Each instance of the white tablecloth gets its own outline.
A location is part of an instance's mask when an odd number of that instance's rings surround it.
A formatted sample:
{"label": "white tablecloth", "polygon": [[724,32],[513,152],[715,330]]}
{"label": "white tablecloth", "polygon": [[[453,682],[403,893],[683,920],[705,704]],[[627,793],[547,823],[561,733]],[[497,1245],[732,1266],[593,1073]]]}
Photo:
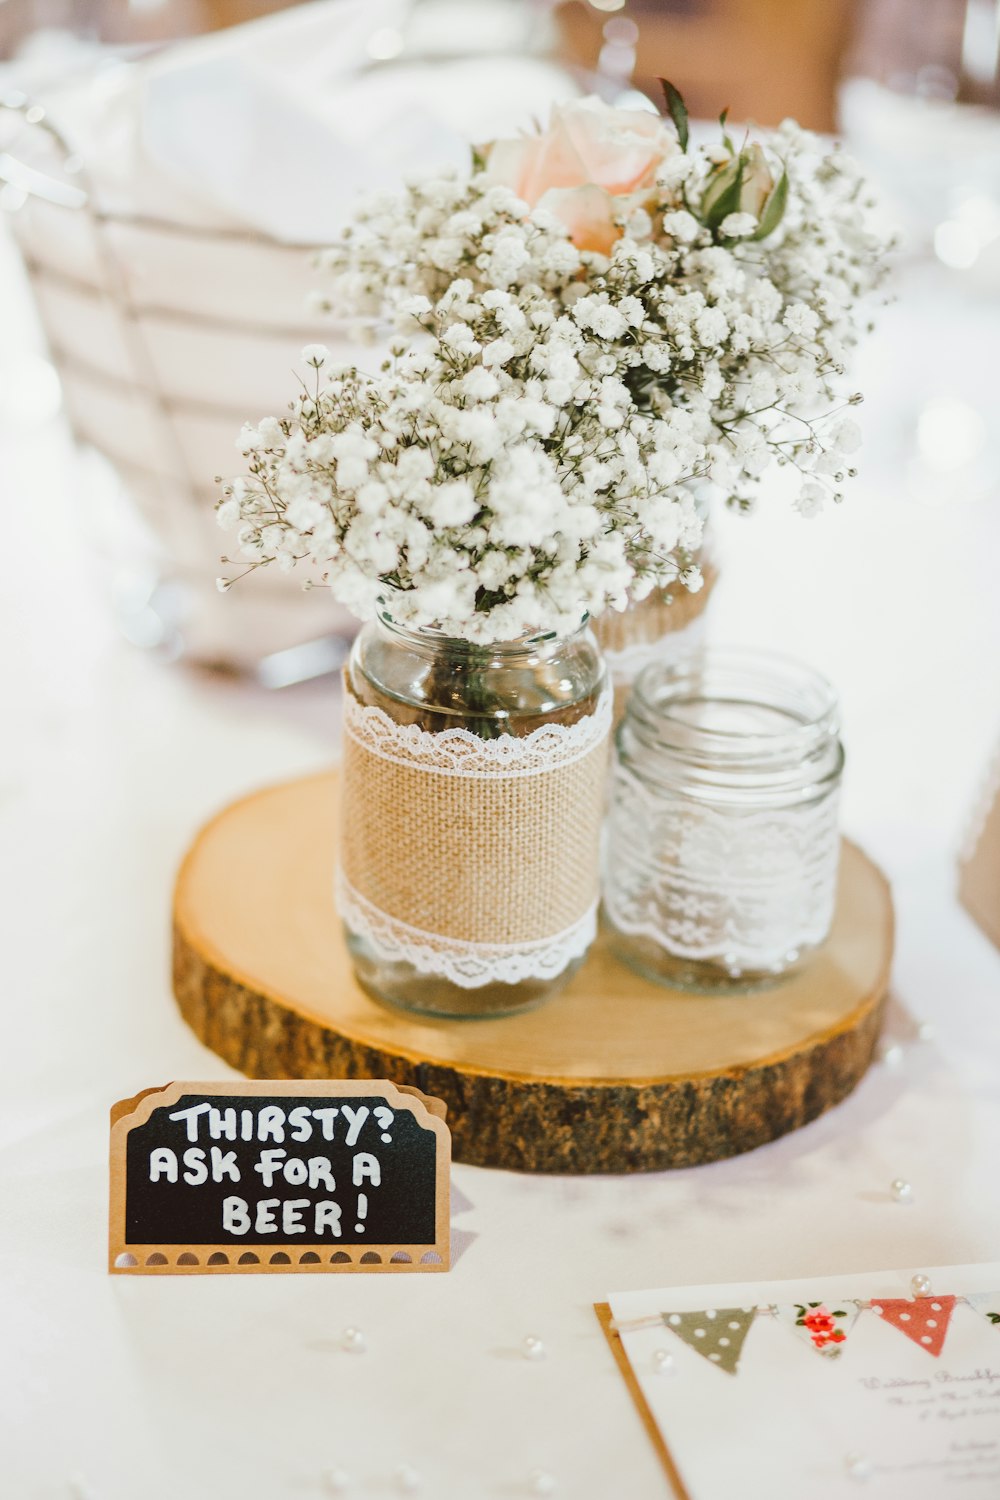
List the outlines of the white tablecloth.
{"label": "white tablecloth", "polygon": [[[978,405],[997,474],[997,307],[970,301],[944,272],[913,271],[863,361],[865,470],[840,510],[808,523],[781,512],[724,524],[725,563],[713,621],[718,638],[790,648],[827,671],[843,693],[848,751],[845,825],[892,876],[899,919],[892,1030],[904,1040],[903,1066],[876,1065],[850,1101],[799,1133],[745,1157],[694,1170],[646,1176],[550,1179],[454,1168],[455,1265],[449,1276],[110,1278],[105,1271],[107,1110],[112,1101],[168,1079],[227,1076],[182,1024],[169,992],[169,910],[173,874],[192,833],[215,808],[257,785],[324,766],[335,755],[337,707],[330,685],[276,697],[186,673],[136,653],[112,633],[74,499],[75,460],[59,420],[40,419],[48,390],[19,280],[5,258],[0,274],[4,334],[0,352],[0,610],[3,1028],[0,1062],[0,1494],[4,1500],[304,1500],[320,1495],[323,1468],[341,1466],[359,1496],[392,1495],[395,1465],[412,1464],[432,1500],[515,1499],[536,1465],[552,1473],[567,1500],[655,1500],[667,1487],[591,1311],[608,1292],[664,1284],[773,1278],[995,1258],[1000,1240],[1000,958],[954,900],[956,846],[1000,729],[999,486],[962,469],[914,471],[916,411],[940,395]],[[933,466],[936,427],[976,420],[933,406],[920,429]],[[548,1358],[528,1363],[518,1351],[526,1333],[544,1338]],[[365,1353],[343,1352],[339,1334],[352,1323],[365,1333]],[[897,1175],[913,1181],[914,1203],[894,1204],[887,1187]],[[935,1040],[913,1040],[915,1019],[936,1022]]]}

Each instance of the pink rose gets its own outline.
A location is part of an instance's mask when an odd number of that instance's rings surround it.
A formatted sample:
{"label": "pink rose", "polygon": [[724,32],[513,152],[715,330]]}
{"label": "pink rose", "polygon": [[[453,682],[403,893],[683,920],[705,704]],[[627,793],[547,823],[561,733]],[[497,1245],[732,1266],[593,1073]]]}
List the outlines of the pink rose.
{"label": "pink rose", "polygon": [[530,206],[552,211],[566,226],[575,246],[608,254],[623,230],[615,222],[642,205],[654,184],[659,163],[681,150],[675,136],[658,115],[642,110],[616,110],[594,96],[553,107],[548,128],[543,134],[498,140],[484,150],[487,176],[509,187]]}

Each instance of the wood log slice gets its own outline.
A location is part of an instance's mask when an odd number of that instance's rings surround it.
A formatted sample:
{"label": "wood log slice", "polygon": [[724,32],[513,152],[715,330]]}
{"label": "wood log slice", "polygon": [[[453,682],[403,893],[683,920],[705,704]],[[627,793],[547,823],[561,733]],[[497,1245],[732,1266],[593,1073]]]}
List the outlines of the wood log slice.
{"label": "wood log slice", "polygon": [[804,971],[755,994],[719,997],[686,995],[648,982],[617,962],[601,937],[567,988],[534,1012],[501,1019],[448,1021],[419,1017],[374,1001],[356,984],[333,900],[337,775],[330,773],[266,789],[228,807],[200,832],[180,869],[174,902],[174,987],[181,1011],[199,1038],[227,1062],[253,1078],[387,1078],[445,1100],[456,1160],[480,1165],[553,1173],[623,1172],[695,1165],[745,1152],[809,1122],[852,1092],[872,1061],[887,990],[893,939],[893,905],[885,878],[857,847],[844,843],[836,917],[830,939]]}

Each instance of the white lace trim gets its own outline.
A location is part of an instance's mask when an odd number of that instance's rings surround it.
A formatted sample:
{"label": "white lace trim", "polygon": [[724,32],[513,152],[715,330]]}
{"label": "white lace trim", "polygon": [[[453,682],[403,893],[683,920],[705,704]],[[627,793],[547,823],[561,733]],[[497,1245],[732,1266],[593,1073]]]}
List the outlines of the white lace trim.
{"label": "white lace trim", "polygon": [[668,631],[656,640],[636,642],[618,650],[605,649],[604,654],[609,673],[616,686],[630,686],[642,670],[653,661],[671,664],[688,651],[702,645],[707,632],[707,622],[704,612],[679,629]]}
{"label": "white lace trim", "polygon": [[783,963],[789,953],[821,944],[829,931],[835,905],[839,854],[838,797],[835,792],[810,805],[751,812],[725,811],[685,799],[653,794],[619,764],[615,769],[611,818],[605,854],[605,910],[618,931],[647,937],[671,954],[694,960],[715,960],[746,969],[767,969]]}
{"label": "white lace trim", "polygon": [[366,751],[392,763],[437,774],[473,778],[504,778],[534,775],[554,771],[582,759],[606,739],[611,727],[613,696],[611,689],[605,688],[593,713],[571,725],[546,724],[524,737],[504,734],[494,739],[484,739],[461,727],[432,733],[414,725],[399,725],[378,707],[361,705],[350,692],[344,694],[344,731]]}
{"label": "white lace trim", "polygon": [[420,973],[442,978],[466,990],[497,982],[515,984],[529,979],[552,980],[586,952],[596,935],[597,902],[572,927],[552,937],[527,944],[503,945],[461,941],[417,929],[386,914],[363,897],[338,868],[336,879],[336,899],[340,915],[351,932],[364,939],[384,962],[408,962]]}

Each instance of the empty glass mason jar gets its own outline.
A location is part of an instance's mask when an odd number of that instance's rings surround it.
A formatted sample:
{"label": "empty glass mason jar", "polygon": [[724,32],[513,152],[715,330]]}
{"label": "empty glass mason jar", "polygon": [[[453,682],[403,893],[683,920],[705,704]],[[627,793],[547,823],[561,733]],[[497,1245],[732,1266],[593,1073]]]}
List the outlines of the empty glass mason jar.
{"label": "empty glass mason jar", "polygon": [[435,630],[401,627],[386,609],[358,635],[346,674],[338,901],[357,978],[368,992],[411,1011],[446,1017],[498,1017],[534,1006],[560,988],[578,967],[596,933],[601,829],[605,801],[612,700],[600,652],[586,624],[570,636],[538,635],[486,646],[450,638]]}
{"label": "empty glass mason jar", "polygon": [[823,677],[790,658],[740,649],[720,649],[694,654],[676,663],[655,663],[640,674],[618,733],[604,871],[604,905],[616,954],[641,973],[677,988],[713,993],[755,988],[799,967],[827,938],[834,914],[839,856],[838,801],[843,760],[836,695]]}

